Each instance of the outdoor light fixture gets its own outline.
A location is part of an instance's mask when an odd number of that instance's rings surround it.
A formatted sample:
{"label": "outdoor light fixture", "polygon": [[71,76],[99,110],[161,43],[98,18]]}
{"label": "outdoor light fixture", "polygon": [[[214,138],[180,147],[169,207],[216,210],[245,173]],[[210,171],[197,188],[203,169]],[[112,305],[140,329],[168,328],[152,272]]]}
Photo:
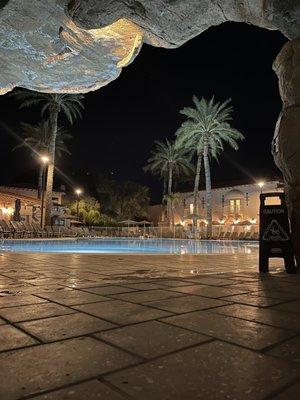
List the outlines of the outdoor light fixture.
{"label": "outdoor light fixture", "polygon": [[79,221],[79,197],[81,193],[82,195],[82,190],[78,188],[74,190],[76,191],[75,192],[77,196],[76,212],[77,216],[77,221]]}
{"label": "outdoor light fixture", "polygon": [[14,213],[14,209],[11,207],[2,207],[1,210],[3,215],[12,215]]}
{"label": "outdoor light fixture", "polygon": [[265,185],[265,182],[263,181],[261,181],[257,183],[257,185],[261,190],[261,194],[262,192],[262,190]]}
{"label": "outdoor light fixture", "polygon": [[46,156],[42,156],[40,157],[42,162],[45,164],[49,162],[49,157],[45,155]]}
{"label": "outdoor light fixture", "polygon": [[38,190],[38,196],[39,198],[41,194],[41,219],[40,224],[42,229],[43,229],[44,223],[44,201],[45,189],[47,170],[48,170],[47,165],[49,163],[50,159],[47,155],[42,155],[41,157],[40,155],[40,159],[43,163],[42,174],[42,190],[40,194]]}

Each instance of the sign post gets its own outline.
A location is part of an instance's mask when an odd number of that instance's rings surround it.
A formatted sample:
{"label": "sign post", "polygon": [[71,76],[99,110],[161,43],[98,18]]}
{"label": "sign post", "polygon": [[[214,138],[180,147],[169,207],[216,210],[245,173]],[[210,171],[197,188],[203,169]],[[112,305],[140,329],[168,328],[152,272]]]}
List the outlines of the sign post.
{"label": "sign post", "polygon": [[[266,273],[269,271],[269,257],[284,258],[285,268],[288,273],[296,273],[297,271],[295,264],[290,228],[289,224],[287,207],[285,201],[285,194],[282,192],[276,192],[272,193],[266,193],[260,194],[260,223],[259,246],[259,271]],[[280,199],[280,204],[274,205],[265,205],[265,199],[272,197],[276,197]]]}

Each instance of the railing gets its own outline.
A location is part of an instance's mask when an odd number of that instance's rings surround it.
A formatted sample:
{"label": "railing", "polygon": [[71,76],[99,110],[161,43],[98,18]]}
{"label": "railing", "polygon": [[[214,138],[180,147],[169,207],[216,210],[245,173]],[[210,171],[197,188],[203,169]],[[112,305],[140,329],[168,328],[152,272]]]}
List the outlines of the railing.
{"label": "railing", "polygon": [[[207,227],[200,227],[195,230],[186,228],[181,226],[169,227],[99,227],[89,227],[91,233],[101,237],[133,237],[156,238],[167,238],[190,239],[194,238],[199,239],[203,239],[207,238]],[[228,240],[231,236],[235,238],[240,234],[253,233],[257,233],[258,227],[254,225],[246,232],[245,227],[217,226],[213,226],[212,235],[213,238],[219,238],[226,234]]]}

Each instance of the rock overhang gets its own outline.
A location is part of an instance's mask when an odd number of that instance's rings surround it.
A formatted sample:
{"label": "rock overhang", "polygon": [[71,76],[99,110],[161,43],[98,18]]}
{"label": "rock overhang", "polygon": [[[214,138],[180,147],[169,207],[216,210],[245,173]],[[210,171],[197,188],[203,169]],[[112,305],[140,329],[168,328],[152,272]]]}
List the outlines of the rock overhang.
{"label": "rock overhang", "polygon": [[266,28],[279,30],[289,38],[300,37],[300,0],[222,0],[82,0],[0,0],[0,94],[4,94],[17,86],[44,92],[58,92],[83,93],[98,89],[117,78],[124,67],[134,60],[144,42],[154,46],[169,48],[177,47],[214,25],[229,21],[244,22]]}

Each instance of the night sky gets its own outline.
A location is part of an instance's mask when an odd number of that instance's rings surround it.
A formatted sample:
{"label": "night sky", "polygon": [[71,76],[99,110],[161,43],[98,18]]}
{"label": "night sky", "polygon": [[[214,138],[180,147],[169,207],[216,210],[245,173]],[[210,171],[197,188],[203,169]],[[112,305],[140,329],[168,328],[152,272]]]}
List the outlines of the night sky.
{"label": "night sky", "polygon": [[[133,180],[150,187],[152,202],[160,201],[161,183],[149,175],[144,173],[142,168],[145,164],[155,141],[173,137],[184,118],[178,111],[185,106],[191,105],[192,95],[209,97],[214,94],[217,99],[222,101],[231,96],[234,109],[233,126],[241,131],[246,137],[238,152],[227,149],[225,154],[220,159],[219,166],[215,161],[212,165],[212,174],[213,184],[249,179],[280,176],[270,153],[270,146],[277,117],[281,107],[276,75],[272,70],[272,63],[287,39],[279,32],[266,30],[244,24],[227,23],[208,30],[178,49],[168,50],[144,45],[136,60],[129,66],[125,68],[118,79],[96,92],[85,95],[85,109],[83,118],[72,127],[63,122],[74,137],[68,146],[73,154],[58,161],[59,168],[71,178],[75,185],[85,186],[85,174],[89,177],[102,173],[109,174],[117,180]],[[28,150],[10,151],[17,143],[16,139],[3,128],[3,123],[20,136],[19,122],[37,122],[39,117],[39,109],[20,111],[14,101],[7,96],[0,96],[0,152],[1,184],[26,183],[35,183],[37,164]],[[63,179],[59,178],[56,183],[63,183]]]}

